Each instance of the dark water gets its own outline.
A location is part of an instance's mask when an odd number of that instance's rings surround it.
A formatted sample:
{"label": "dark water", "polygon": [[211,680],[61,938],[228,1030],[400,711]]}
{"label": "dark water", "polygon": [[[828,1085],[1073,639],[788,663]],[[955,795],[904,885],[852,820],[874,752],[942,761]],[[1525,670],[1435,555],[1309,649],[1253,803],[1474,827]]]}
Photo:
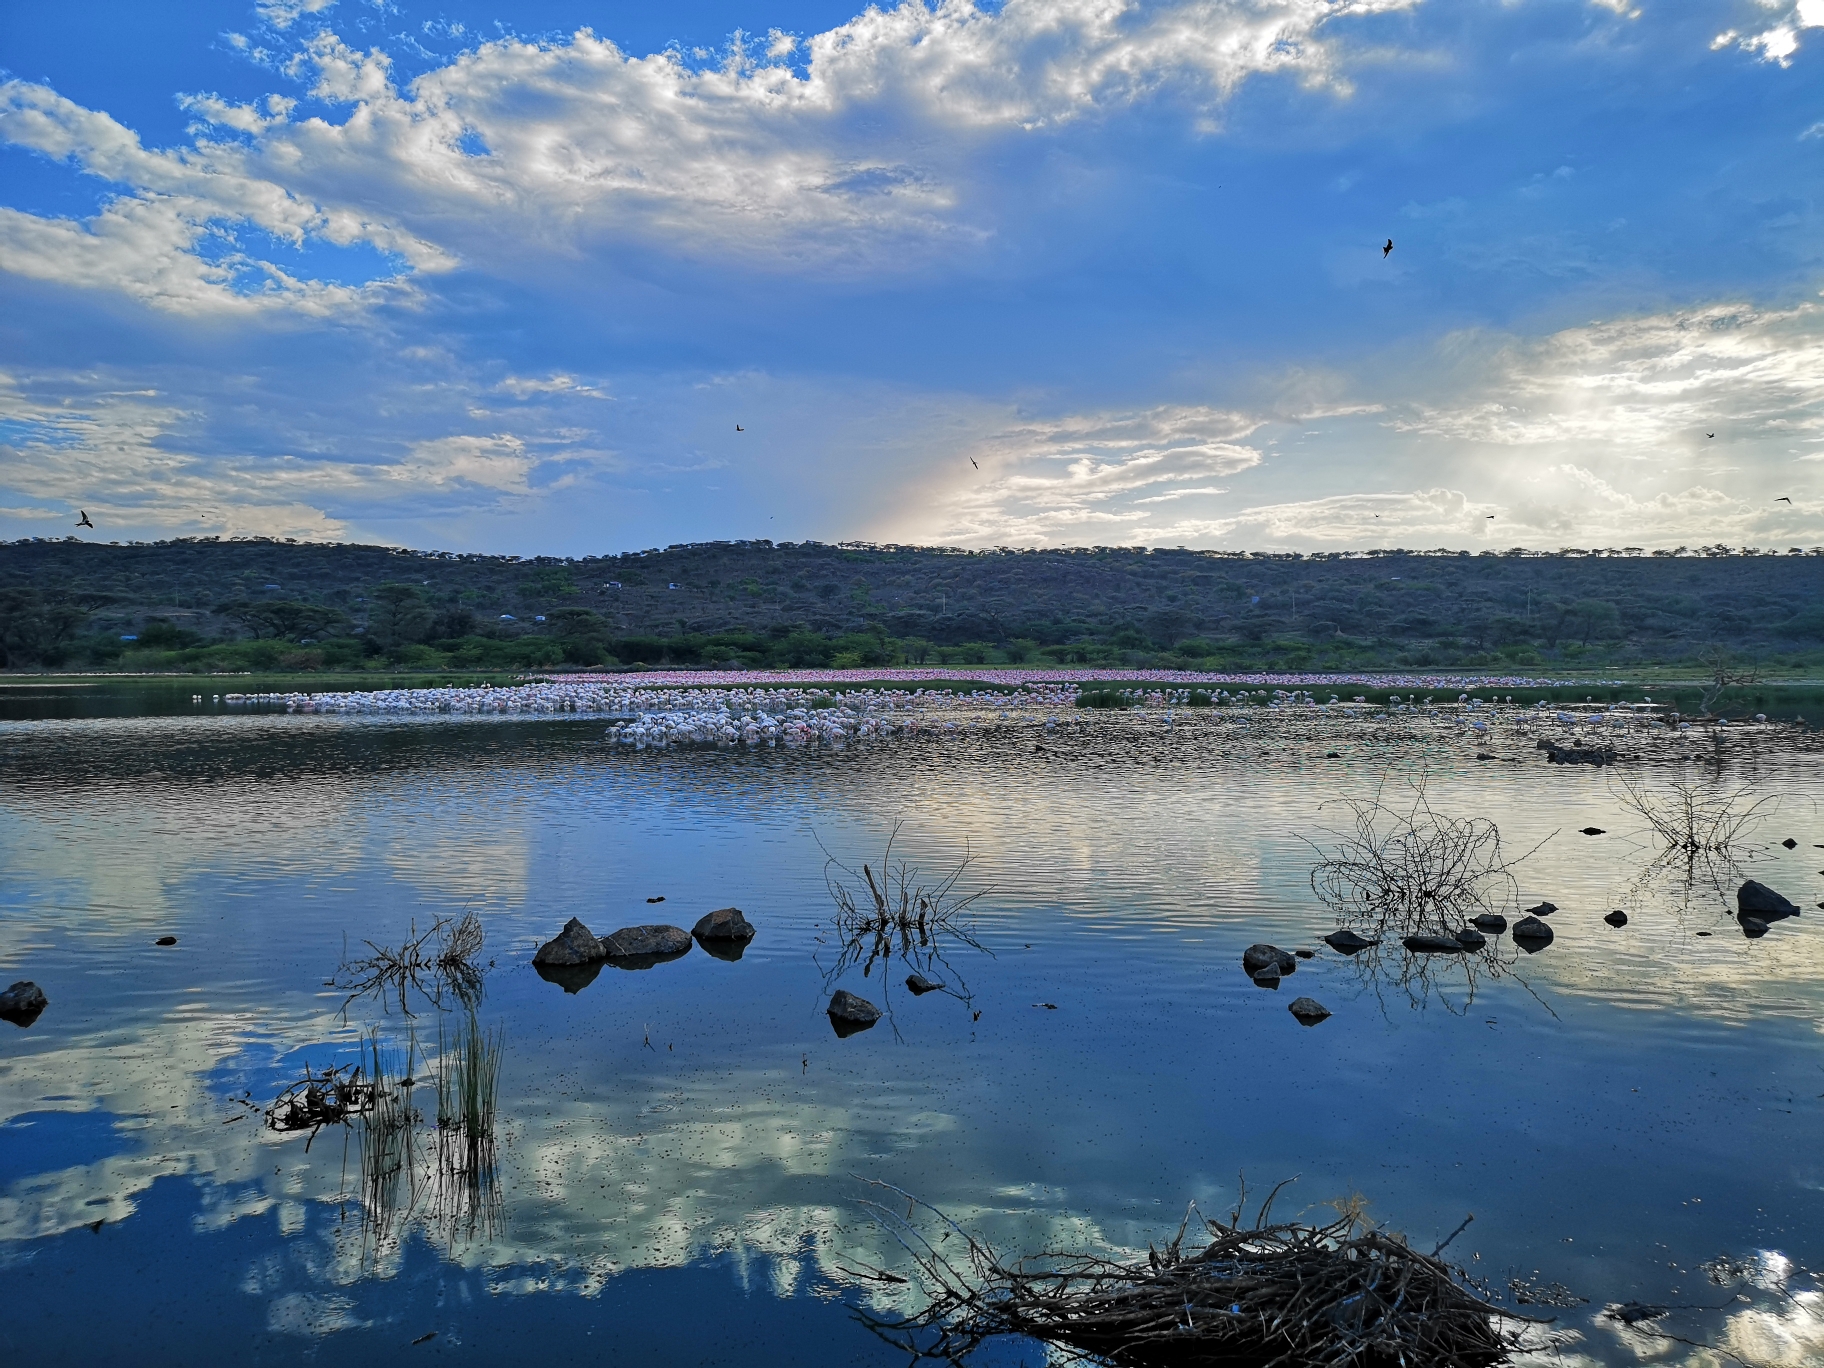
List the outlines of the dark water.
{"label": "dark water", "polygon": [[[378,723],[304,716],[132,717],[0,724],[0,983],[31,977],[52,1003],[29,1029],[0,1026],[0,1348],[26,1362],[358,1362],[532,1354],[544,1363],[899,1363],[853,1316],[883,1295],[856,1270],[905,1268],[905,1257],[864,1205],[876,1178],[917,1194],[1004,1249],[1140,1250],[1175,1229],[1186,1202],[1224,1214],[1244,1172],[1257,1191],[1294,1175],[1280,1215],[1359,1191],[1375,1215],[1426,1247],[1475,1214],[1451,1250],[1500,1291],[1513,1275],[1566,1285],[1589,1303],[1553,1313],[1572,1338],[1553,1363],[1685,1362],[1689,1350],[1639,1341],[1599,1315],[1608,1302],[1703,1304],[1662,1325],[1766,1364],[1824,1361],[1824,1311],[1801,1270],[1824,1262],[1824,951],[1815,910],[1748,941],[1713,891],[1662,868],[1603,771],[1478,763],[1459,740],[1287,724],[1240,737],[1219,718],[1159,722],[1134,714],[1082,719],[1042,754],[1014,735],[920,739],[823,752],[625,751],[602,746],[597,721]],[[415,1019],[325,986],[345,951],[471,908],[487,928],[481,1024],[504,1031],[496,1196],[478,1207],[424,1193],[364,1204],[359,1127],[277,1135],[253,1112],[310,1066],[352,1061],[364,1033],[435,1047],[439,1013],[417,1000]],[[1318,938],[1335,925],[1310,892],[1311,846],[1347,816],[1327,802],[1423,771],[1438,811],[1493,818],[1522,865],[1520,900],[1557,902],[1555,944],[1464,982],[1461,967],[1416,984],[1329,953]],[[932,873],[968,854],[977,950],[953,943],[945,980],[968,995],[913,995],[853,968],[837,981],[823,851],[872,864],[897,821],[900,853]],[[1771,740],[1711,768],[1665,764],[1643,772],[1657,786],[1684,775],[1780,798],[1740,862],[1810,910],[1824,881],[1818,756]],[[738,963],[697,951],[641,973],[607,969],[576,994],[538,978],[529,955],[575,914],[599,933],[651,920],[683,923],[734,903],[760,930]],[[1320,950],[1274,994],[1241,975],[1241,949],[1259,939]],[[891,1007],[890,1021],[840,1040],[822,1012],[833,985]],[[1757,1280],[1719,1289],[1697,1267],[1721,1253],[1757,1261]],[[1302,993],[1335,1014],[1307,1030],[1285,1008]],[[1042,1363],[1042,1350],[1013,1344],[984,1361]]]}

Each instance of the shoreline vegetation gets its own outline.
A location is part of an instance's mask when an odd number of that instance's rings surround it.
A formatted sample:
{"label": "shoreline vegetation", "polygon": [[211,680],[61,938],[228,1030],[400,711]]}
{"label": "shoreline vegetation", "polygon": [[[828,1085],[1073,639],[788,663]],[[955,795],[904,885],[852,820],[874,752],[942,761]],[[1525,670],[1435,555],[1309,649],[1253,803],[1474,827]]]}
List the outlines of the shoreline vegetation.
{"label": "shoreline vegetation", "polygon": [[1508,676],[1709,677],[1719,658],[1755,678],[1824,676],[1824,548],[1487,552],[1236,553],[1111,547],[976,551],[863,544],[717,542],[579,558],[460,555],[357,545],[202,539],[118,545],[69,538],[0,543],[0,670],[317,676],[455,674],[467,681],[555,670],[829,670],[839,679],[858,670],[1113,669],[1285,675],[1478,673]]}

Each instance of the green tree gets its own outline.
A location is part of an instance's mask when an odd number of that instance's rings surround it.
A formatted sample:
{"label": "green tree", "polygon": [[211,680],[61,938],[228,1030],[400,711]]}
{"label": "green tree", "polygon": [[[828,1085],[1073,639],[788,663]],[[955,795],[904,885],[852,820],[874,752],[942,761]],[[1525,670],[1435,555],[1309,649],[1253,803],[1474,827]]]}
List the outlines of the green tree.
{"label": "green tree", "polygon": [[218,606],[214,611],[249,630],[255,637],[294,640],[325,635],[332,629],[346,623],[348,615],[337,609],[324,605],[285,600],[258,601],[236,600]]}
{"label": "green tree", "polygon": [[416,586],[399,583],[382,583],[373,593],[374,605],[369,614],[369,632],[384,648],[395,648],[423,640],[434,624],[434,615]]}

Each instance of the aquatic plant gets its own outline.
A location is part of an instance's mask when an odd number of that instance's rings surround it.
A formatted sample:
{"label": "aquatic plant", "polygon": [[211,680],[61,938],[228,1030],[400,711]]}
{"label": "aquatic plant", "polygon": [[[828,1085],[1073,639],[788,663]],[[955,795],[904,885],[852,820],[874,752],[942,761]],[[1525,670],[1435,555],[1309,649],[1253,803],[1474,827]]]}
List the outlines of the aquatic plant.
{"label": "aquatic plant", "polygon": [[371,954],[351,960],[346,951],[329,984],[349,993],[340,1010],[346,1014],[348,1006],[360,997],[372,995],[384,1005],[395,997],[402,1013],[411,1017],[410,995],[415,992],[440,1010],[445,1006],[445,993],[471,1009],[481,994],[484,969],[478,962],[486,938],[480,919],[472,909],[458,919],[438,917],[424,933],[417,932],[414,920],[407,940],[395,948],[364,941]]}
{"label": "aquatic plant", "polygon": [[1516,904],[1518,885],[1512,870],[1539,846],[1512,860],[1506,858],[1498,826],[1487,818],[1455,818],[1436,813],[1428,800],[1423,775],[1409,783],[1411,802],[1402,809],[1384,801],[1385,784],[1368,800],[1339,800],[1352,817],[1349,831],[1331,833],[1336,842],[1328,852],[1308,840],[1320,858],[1310,875],[1312,892],[1346,924],[1405,934],[1450,933],[1476,915],[1507,912]]}
{"label": "aquatic plant", "polygon": [[991,889],[959,890],[973,858],[967,853],[946,872],[926,882],[919,869],[893,854],[902,824],[896,823],[886,842],[878,875],[871,864],[863,863],[859,872],[826,853],[825,881],[836,909],[831,924],[840,944],[837,960],[823,972],[827,988],[857,965],[866,979],[880,966],[883,976],[882,989],[891,1019],[891,996],[887,968],[896,959],[925,974],[942,968],[945,990],[967,1002],[972,999],[964,979],[947,954],[961,947],[992,954],[977,939],[966,914]]}
{"label": "aquatic plant", "polygon": [[1642,818],[1667,850],[1694,854],[1726,852],[1741,841],[1778,803],[1773,794],[1754,799],[1751,786],[1733,787],[1675,779],[1665,785],[1663,791],[1655,792],[1636,776],[1624,774],[1614,778],[1610,787],[1621,804]]}
{"label": "aquatic plant", "polygon": [[[1325,1225],[1267,1221],[1274,1197],[1270,1194],[1251,1225],[1241,1225],[1241,1203],[1228,1221],[1198,1219],[1199,1247],[1186,1247],[1194,1206],[1171,1239],[1139,1262],[1075,1253],[1042,1253],[1009,1262],[934,1208],[889,1185],[875,1183],[906,1201],[908,1217],[883,1203],[866,1203],[910,1255],[930,1299],[910,1316],[863,1311],[863,1322],[912,1358],[963,1363],[988,1340],[1012,1334],[1041,1340],[1067,1362],[1112,1362],[1128,1365],[1216,1363],[1265,1368],[1376,1368],[1396,1364],[1423,1364],[1430,1368],[1490,1368],[1506,1359],[1522,1326],[1539,1323],[1503,1310],[1469,1290],[1441,1256],[1449,1238],[1427,1255],[1349,1207]],[[927,1236],[910,1217],[921,1207],[940,1229]]]}

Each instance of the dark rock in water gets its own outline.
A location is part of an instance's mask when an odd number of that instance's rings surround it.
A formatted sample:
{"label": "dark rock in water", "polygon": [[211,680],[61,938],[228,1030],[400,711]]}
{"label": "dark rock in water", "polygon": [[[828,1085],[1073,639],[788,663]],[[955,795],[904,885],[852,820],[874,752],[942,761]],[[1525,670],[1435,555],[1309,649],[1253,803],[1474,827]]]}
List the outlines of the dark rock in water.
{"label": "dark rock in water", "polygon": [[1474,950],[1483,948],[1487,944],[1487,939],[1480,931],[1470,927],[1465,927],[1455,932],[1455,938],[1465,950]]}
{"label": "dark rock in water", "polygon": [[1607,1318],[1618,1321],[1625,1325],[1632,1326],[1642,1322],[1658,1319],[1667,1315],[1670,1308],[1664,1306],[1629,1302],[1608,1308],[1604,1313]]}
{"label": "dark rock in water", "polygon": [[609,959],[672,957],[688,951],[692,944],[691,936],[680,927],[662,924],[649,924],[623,928],[602,939],[601,948]]}
{"label": "dark rock in water", "polygon": [[1328,1018],[1331,1014],[1329,1010],[1315,1000],[1307,996],[1298,998],[1289,1004],[1288,1010],[1303,1025],[1312,1026]]}
{"label": "dark rock in water", "polygon": [[1612,927],[1620,928],[1628,924],[1629,919],[1624,911],[1617,909],[1605,915],[1603,920]]}
{"label": "dark rock in water", "polygon": [[1699,937],[1710,937],[1713,933],[1706,931],[1699,931],[1694,934]]}
{"label": "dark rock in water", "polygon": [[1742,914],[1737,916],[1744,935],[1749,938],[1759,938],[1765,935],[1769,929],[1766,921],[1758,917]]}
{"label": "dark rock in water", "polygon": [[1801,914],[1801,909],[1781,895],[1755,880],[1747,880],[1741,886],[1737,893],[1738,913],[1755,915],[1765,921],[1770,921]]}
{"label": "dark rock in water", "polygon": [[1325,943],[1338,952],[1347,955],[1354,955],[1363,949],[1379,944],[1378,940],[1370,940],[1349,929],[1345,928],[1324,937]]}
{"label": "dark rock in water", "polygon": [[1331,751],[1326,753],[1326,758],[1341,758],[1340,752]]}
{"label": "dark rock in water", "polygon": [[1429,934],[1418,934],[1402,938],[1402,944],[1406,949],[1415,953],[1461,953],[1466,948],[1455,937]]}
{"label": "dark rock in water", "polygon": [[579,919],[573,917],[568,921],[560,934],[539,949],[533,960],[534,965],[573,966],[600,961],[606,952],[601,943]]}
{"label": "dark rock in water", "polygon": [[1257,943],[1246,948],[1243,958],[1243,968],[1250,976],[1254,976],[1261,967],[1268,964],[1276,965],[1281,976],[1295,972],[1297,963],[1295,956],[1270,944]]}
{"label": "dark rock in water", "polygon": [[563,965],[534,963],[535,971],[541,979],[559,985],[565,993],[574,994],[593,983],[604,967],[604,961],[598,960],[585,964]]}
{"label": "dark rock in water", "polygon": [[1550,915],[1559,909],[1555,904],[1548,902],[1542,902],[1525,910],[1529,915],[1542,917]]}
{"label": "dark rock in water", "polygon": [[1308,949],[1300,948],[1293,952],[1296,958],[1301,959],[1311,959],[1315,957],[1315,952]]}
{"label": "dark rock in water", "polygon": [[159,936],[155,941],[155,945],[167,947],[176,945],[178,942],[177,937],[170,935]]}
{"label": "dark rock in water", "polygon": [[1282,976],[1276,963],[1270,963],[1260,967],[1250,975],[1253,982],[1258,986],[1265,988],[1278,989]]}
{"label": "dark rock in water", "polygon": [[16,981],[0,995],[0,1017],[22,1027],[29,1027],[48,1006],[48,1000],[45,994],[33,981]]}
{"label": "dark rock in water", "polygon": [[945,985],[943,983],[931,980],[921,973],[916,972],[909,974],[905,981],[907,988],[916,995],[921,995],[942,989]]}
{"label": "dark rock in water", "polygon": [[1512,930],[1512,935],[1516,944],[1529,953],[1533,953],[1551,944],[1555,937],[1551,927],[1545,922],[1534,916],[1529,916],[1516,923]]}
{"label": "dark rock in water", "polygon": [[716,940],[745,942],[753,940],[756,932],[739,908],[729,907],[708,913],[696,923],[691,934],[700,941]]}
{"label": "dark rock in water", "polygon": [[1502,914],[1486,913],[1473,917],[1473,924],[1482,931],[1493,934],[1499,934],[1507,930],[1507,920]]}
{"label": "dark rock in water", "polygon": [[704,952],[712,957],[725,962],[736,962],[740,961],[749,945],[749,941],[704,939],[697,941]]}
{"label": "dark rock in water", "polygon": [[1580,829],[1581,833],[1590,836],[1605,834],[1604,829],[1598,828],[1592,826]]}
{"label": "dark rock in water", "polygon": [[1796,848],[1797,844],[1796,840],[1792,838],[1788,838],[1780,843],[1786,848],[1790,850]]}
{"label": "dark rock in water", "polygon": [[843,1038],[872,1027],[881,1017],[881,1010],[872,1003],[845,990],[837,990],[826,1009],[837,1037]]}
{"label": "dark rock in water", "polygon": [[1479,752],[1475,755],[1475,759],[1479,761],[1494,760],[1499,758],[1495,755],[1483,752]]}
{"label": "dark rock in water", "polygon": [[1559,746],[1554,743],[1541,741],[1540,745],[1545,749],[1548,763],[1564,765],[1571,764],[1587,764],[1599,767],[1616,763],[1621,758],[1613,748],[1599,747]]}

